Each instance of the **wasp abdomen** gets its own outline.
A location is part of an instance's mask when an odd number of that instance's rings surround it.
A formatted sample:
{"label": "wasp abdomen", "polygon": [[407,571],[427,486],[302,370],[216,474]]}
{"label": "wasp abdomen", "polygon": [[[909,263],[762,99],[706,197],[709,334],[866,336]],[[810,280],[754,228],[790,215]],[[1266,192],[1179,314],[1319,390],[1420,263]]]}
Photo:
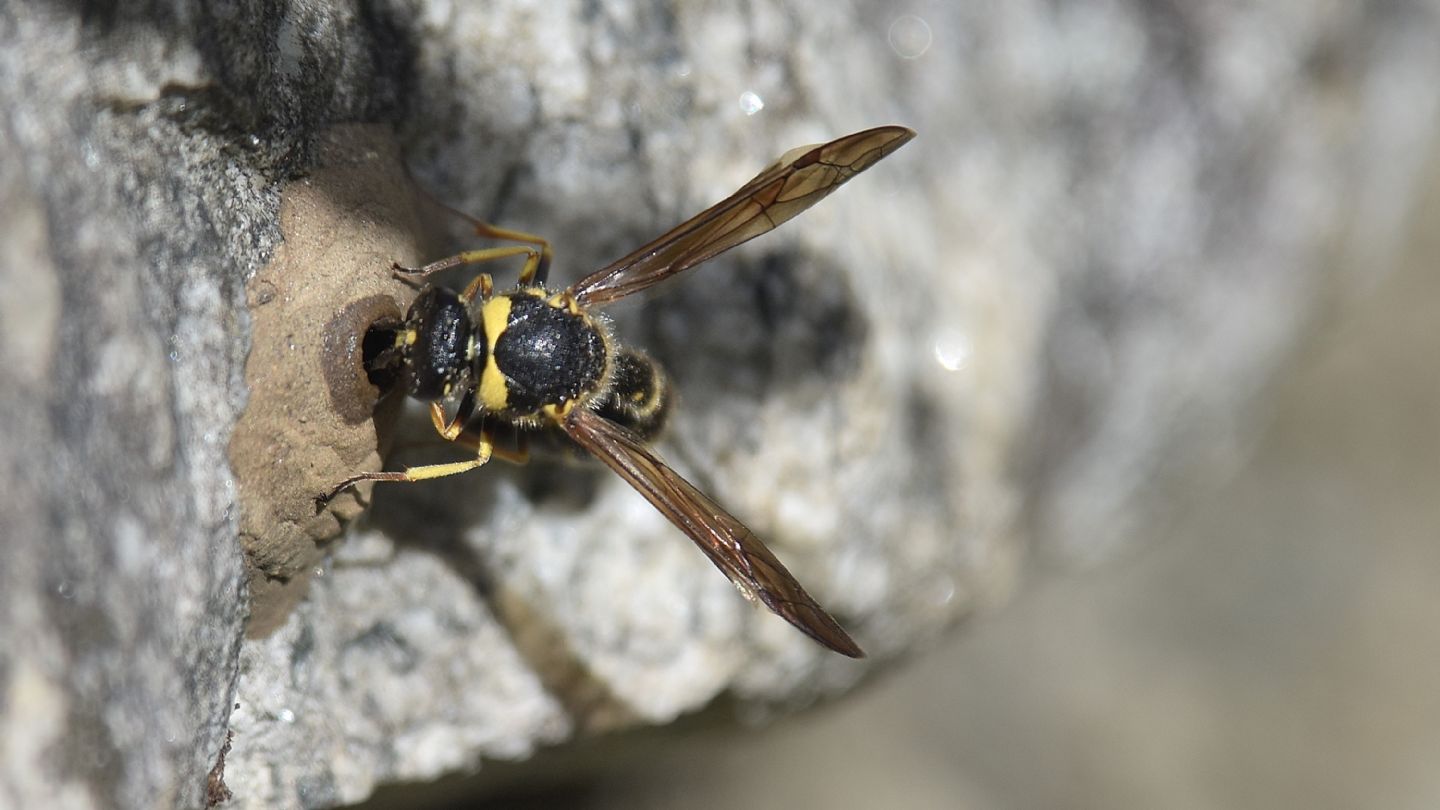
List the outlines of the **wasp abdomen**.
{"label": "wasp abdomen", "polygon": [[623,348],[616,351],[612,360],[612,368],[607,394],[595,409],[604,417],[627,428],[646,441],[652,440],[663,431],[673,400],[668,378],[662,369],[650,358],[642,352]]}
{"label": "wasp abdomen", "polygon": [[471,362],[467,355],[472,345],[483,346],[483,341],[472,341],[475,329],[466,306],[455,292],[441,287],[429,286],[417,297],[410,307],[402,337],[405,342],[403,350],[408,370],[407,391],[411,396],[424,401],[433,401],[445,396]]}
{"label": "wasp abdomen", "polygon": [[590,318],[553,305],[534,293],[510,294],[510,307],[505,327],[498,336],[493,349],[496,365],[506,380],[506,409],[520,415],[535,413],[545,405],[561,405],[598,390],[604,378],[608,353],[605,336]]}

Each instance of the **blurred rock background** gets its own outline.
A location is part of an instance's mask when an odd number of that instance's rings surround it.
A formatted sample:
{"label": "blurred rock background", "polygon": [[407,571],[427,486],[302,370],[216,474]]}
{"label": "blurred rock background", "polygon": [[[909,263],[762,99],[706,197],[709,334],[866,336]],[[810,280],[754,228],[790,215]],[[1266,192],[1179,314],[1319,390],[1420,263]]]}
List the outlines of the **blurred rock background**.
{"label": "blurred rock background", "polygon": [[[1433,370],[1431,213],[1415,214],[1436,152],[1440,16],[1426,0],[1237,6],[1167,2],[837,4],[815,0],[751,3],[174,2],[0,3],[0,342],[10,358],[0,390],[0,807],[190,807],[234,789],[233,807],[326,807],[364,800],[407,807],[492,797],[498,805],[790,804],[953,806],[1430,806],[1434,656],[1426,654],[1433,560]],[[280,330],[253,330],[253,308],[289,302],[284,284],[248,288],[280,256],[339,256],[384,285],[390,261],[420,251],[400,198],[326,171],[384,161],[462,209],[554,236],[569,278],[731,190],[778,151],[886,120],[913,126],[922,137],[795,226],[617,318],[674,370],[687,402],[664,451],[765,533],[875,654],[862,665],[840,660],[746,606],[663,521],[613,478],[540,466],[378,492],[370,519],[332,548],[338,522],[290,538],[318,557],[313,586],[272,637],[242,642],[246,602],[239,472],[226,452],[242,410],[290,426],[295,389],[251,385],[245,358],[292,355],[321,376],[322,323],[277,318]],[[301,448],[259,442],[255,467],[327,480],[372,460],[313,439]],[[748,725],[866,684],[854,702],[761,733]],[[285,480],[278,495],[305,506],[315,485]],[[313,290],[306,259],[278,279]]]}
{"label": "blurred rock background", "polygon": [[[1392,272],[1377,274],[1372,285],[1333,303],[1260,396],[1257,432],[1234,471],[1178,500],[1172,510],[1140,527],[1146,547],[1091,572],[1051,568],[1032,578],[1011,604],[869,689],[824,713],[789,720],[758,735],[747,731],[707,740],[676,738],[648,747],[642,760],[596,781],[568,785],[559,802],[583,808],[745,807],[1070,808],[1075,810],[1432,808],[1440,805],[1440,416],[1440,271],[1440,150],[1434,150],[1422,200],[1407,218],[1405,250]],[[514,791],[491,806],[523,799],[544,805],[537,795]]]}

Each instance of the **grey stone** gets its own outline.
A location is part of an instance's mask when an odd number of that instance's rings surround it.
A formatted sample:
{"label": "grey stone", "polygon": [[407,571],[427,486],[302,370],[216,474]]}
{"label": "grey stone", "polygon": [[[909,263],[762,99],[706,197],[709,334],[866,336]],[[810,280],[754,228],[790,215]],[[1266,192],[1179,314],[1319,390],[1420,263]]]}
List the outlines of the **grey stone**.
{"label": "grey stone", "polygon": [[[433,779],[579,736],[668,722],[728,694],[744,713],[792,707],[836,694],[1006,594],[1031,546],[1100,561],[1128,542],[1138,516],[1235,456],[1263,384],[1325,300],[1366,280],[1337,276],[1328,252],[1342,228],[1365,266],[1383,268],[1435,125],[1436,23],[1426,3],[1273,3],[1247,10],[1146,3],[948,7],[914,14],[801,1],[733,8],[658,4],[1,4],[0,339],[9,360],[0,396],[0,805],[188,808],[228,785],[234,807],[321,807],[362,800],[380,783]],[[724,195],[784,150],[883,122],[907,124],[921,137],[786,228],[613,313],[618,334],[666,363],[682,397],[661,454],[758,531],[872,654],[859,664],[833,656],[742,599],[657,513],[605,471],[548,462],[357,494],[336,514],[301,515],[315,482],[379,460],[389,428],[341,419],[351,443],[330,445],[306,414],[314,394],[287,387],[322,374],[324,332],[297,318],[292,333],[251,330],[280,280],[305,294],[316,262],[279,263],[331,233],[331,258],[356,245],[354,294],[404,296],[387,262],[418,260],[436,238],[402,200],[348,197],[326,169],[371,166],[393,180],[403,159],[423,187],[454,207],[553,239],[556,283],[568,283]],[[453,457],[414,407],[398,420],[390,465]],[[257,509],[254,472],[231,453],[246,400],[271,418],[248,453],[278,470]],[[243,640],[248,580],[286,593],[267,636]],[[295,375],[251,385],[245,359],[295,341]],[[252,553],[271,530],[309,552],[264,569]],[[371,513],[339,543],[340,524],[371,499]]]}

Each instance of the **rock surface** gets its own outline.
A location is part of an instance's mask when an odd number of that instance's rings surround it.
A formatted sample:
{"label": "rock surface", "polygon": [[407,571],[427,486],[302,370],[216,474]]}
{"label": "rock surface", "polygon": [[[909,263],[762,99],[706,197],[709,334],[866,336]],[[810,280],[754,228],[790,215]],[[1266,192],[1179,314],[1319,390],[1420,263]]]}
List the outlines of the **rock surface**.
{"label": "rock surface", "polygon": [[[1245,11],[1144,3],[1069,3],[1061,13],[1024,4],[907,14],[816,2],[749,6],[458,4],[8,4],[1,8],[0,337],[11,358],[0,394],[0,537],[0,806],[197,806],[228,730],[235,734],[222,774],[237,807],[321,807],[361,800],[382,782],[424,780],[583,734],[668,721],[728,693],[743,707],[793,706],[836,693],[1005,593],[1027,543],[1103,560],[1141,514],[1233,450],[1254,397],[1307,319],[1357,280],[1329,270],[1337,232],[1382,268],[1435,124],[1436,20],[1423,2],[1318,7],[1296,0]],[[460,209],[552,238],[559,258],[552,279],[564,284],[723,196],[785,149],[887,121],[915,127],[921,137],[787,228],[614,313],[618,333],[662,360],[682,395],[662,454],[761,533],[873,655],[862,665],[837,658],[740,600],[721,576],[634,493],[602,471],[545,463],[375,491],[371,513],[320,566],[299,606],[268,637],[241,642],[247,608],[242,466],[228,452],[247,399],[275,393],[245,384],[256,290],[287,239],[282,214],[326,166],[327,148],[392,132],[419,184]],[[429,221],[396,220],[397,205],[335,207],[344,227],[403,253],[427,246]],[[393,464],[451,457],[414,410],[401,419]],[[374,283],[399,296],[377,254],[352,298]],[[295,330],[301,354],[324,335]],[[335,450],[329,463],[365,465]]]}

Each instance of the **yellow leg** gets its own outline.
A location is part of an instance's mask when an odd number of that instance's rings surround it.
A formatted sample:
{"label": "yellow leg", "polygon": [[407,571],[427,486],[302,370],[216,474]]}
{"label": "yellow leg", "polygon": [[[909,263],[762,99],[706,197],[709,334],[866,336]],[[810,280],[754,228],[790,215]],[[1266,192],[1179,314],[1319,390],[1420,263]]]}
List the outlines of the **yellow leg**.
{"label": "yellow leg", "polygon": [[[527,257],[519,275],[520,286],[533,286],[540,275],[539,269],[547,262],[534,248],[522,246],[512,246],[468,251],[416,268],[405,267],[397,263],[393,264],[394,271],[407,277],[423,278],[437,272],[463,265],[487,262],[523,254]],[[481,274],[465,288],[461,298],[467,302],[473,300],[478,293],[482,298],[488,298],[493,287],[493,281],[489,274]]]}
{"label": "yellow leg", "polygon": [[[518,281],[521,286],[529,287],[544,283],[544,279],[540,272],[542,264],[547,271],[549,259],[544,255],[538,256],[531,254],[526,260],[519,275]],[[548,245],[545,250],[549,250]]]}
{"label": "yellow leg", "polygon": [[495,443],[493,435],[487,430],[476,431],[472,430],[459,431],[453,441],[463,446],[474,448],[479,452],[479,446],[483,443],[489,443],[492,457],[517,465],[524,465],[528,463],[530,457],[529,448],[529,436],[524,432],[518,431],[514,434],[515,444],[514,449],[502,447]]}
{"label": "yellow leg", "polygon": [[[489,299],[493,291],[493,279],[489,273],[481,273],[463,290],[460,296],[462,301],[469,302],[473,301],[477,295],[483,300]],[[527,266],[529,261],[527,258]]]}
{"label": "yellow leg", "polygon": [[425,465],[407,468],[399,473],[384,473],[372,474],[387,476],[383,478],[368,478],[368,480],[396,480],[412,482],[450,476],[470,471],[484,465],[490,460],[489,446],[483,446],[477,458],[466,461]]}
{"label": "yellow leg", "polygon": [[[474,300],[478,294],[482,300],[489,299],[493,290],[493,279],[489,273],[481,273],[461,293],[461,299],[467,303]],[[538,255],[533,251],[529,251],[525,262],[519,275],[519,285],[524,286],[531,286],[536,275],[537,264],[540,260]],[[522,248],[518,250],[529,250]]]}
{"label": "yellow leg", "polygon": [[515,465],[527,465],[530,458],[528,435],[521,433],[516,436],[517,447],[513,450],[492,446],[492,453],[494,457]]}
{"label": "yellow leg", "polygon": [[[431,403],[430,409],[433,425],[438,433],[446,440],[454,442],[462,433],[465,426],[462,419],[451,423],[446,423],[444,411],[439,403]],[[479,450],[478,446],[474,442],[465,445]]]}
{"label": "yellow leg", "polygon": [[544,284],[548,277],[548,270],[554,254],[548,241],[542,237],[526,232],[496,226],[446,204],[424,190],[417,188],[431,203],[470,223],[476,235],[483,237],[530,244],[539,248],[539,255],[533,268],[527,264],[528,276],[523,272],[520,280],[522,285]]}
{"label": "yellow leg", "polygon": [[473,443],[477,453],[475,458],[465,461],[417,466],[394,472],[377,472],[363,473],[347,478],[326,494],[316,498],[317,509],[321,508],[341,492],[357,483],[365,481],[393,481],[414,482],[464,473],[484,465],[491,459],[494,444],[483,434]]}
{"label": "yellow leg", "polygon": [[504,247],[467,251],[430,263],[418,268],[411,268],[396,264],[392,266],[396,273],[422,278],[437,272],[459,266],[487,262],[523,254],[527,255],[526,268],[530,268],[540,260],[540,255],[533,247],[521,246]]}
{"label": "yellow leg", "polygon": [[449,209],[472,224],[477,235],[484,237],[532,244],[540,248],[539,256],[532,263],[527,261],[526,268],[521,272],[520,283],[524,286],[530,286],[537,283],[543,285],[548,277],[548,270],[554,253],[547,239],[526,232],[498,227],[453,209]]}

